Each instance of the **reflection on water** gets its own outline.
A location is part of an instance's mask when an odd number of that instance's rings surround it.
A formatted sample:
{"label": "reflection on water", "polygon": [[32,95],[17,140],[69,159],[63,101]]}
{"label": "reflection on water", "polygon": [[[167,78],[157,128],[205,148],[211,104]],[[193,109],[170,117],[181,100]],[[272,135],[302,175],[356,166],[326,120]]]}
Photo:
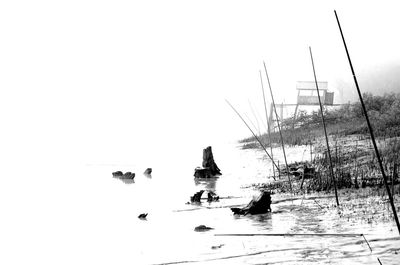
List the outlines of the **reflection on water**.
{"label": "reflection on water", "polygon": [[[389,219],[385,222],[376,223],[349,218],[342,214],[334,207],[334,199],[323,194],[318,199],[318,203],[309,197],[295,199],[273,195],[272,213],[257,215],[237,216],[232,214],[230,207],[246,205],[253,197],[258,195],[257,191],[243,187],[249,184],[270,181],[267,175],[269,171],[268,163],[262,159],[263,155],[250,150],[238,150],[231,146],[224,149],[213,148],[220,159],[216,161],[225,174],[217,178],[207,179],[194,179],[192,172],[178,172],[159,169],[153,177],[139,174],[130,186],[111,178],[110,172],[115,168],[93,168],[89,170],[101,170],[101,177],[96,185],[103,185],[101,196],[108,194],[107,198],[95,203],[101,204],[101,212],[105,215],[111,215],[112,219],[93,219],[94,223],[100,225],[103,231],[111,231],[105,242],[112,254],[119,257],[119,264],[173,264],[185,262],[197,262],[208,264],[363,264],[377,264],[377,256],[385,264],[396,264],[399,250],[399,242],[393,222]],[[239,234],[282,233],[361,233],[365,234],[374,252],[371,252],[361,236],[340,237],[304,236],[215,236],[215,234]],[[199,204],[186,204],[194,193],[200,190],[212,191],[221,197],[216,203],[203,201]],[[214,229],[206,232],[194,232],[194,228],[202,224]],[[138,219],[139,213],[149,213],[145,221]],[[382,208],[375,214],[382,215],[387,209]],[[112,243],[123,248],[111,247]]]}
{"label": "reflection on water", "polygon": [[199,190],[203,189],[204,190],[211,191],[215,192],[216,190],[216,185],[218,178],[202,179],[194,178],[194,182],[197,187],[199,187]]}
{"label": "reflection on water", "polygon": [[134,184],[135,182],[135,180],[133,179],[121,179],[123,178],[119,179],[120,180],[124,183],[127,184]]}

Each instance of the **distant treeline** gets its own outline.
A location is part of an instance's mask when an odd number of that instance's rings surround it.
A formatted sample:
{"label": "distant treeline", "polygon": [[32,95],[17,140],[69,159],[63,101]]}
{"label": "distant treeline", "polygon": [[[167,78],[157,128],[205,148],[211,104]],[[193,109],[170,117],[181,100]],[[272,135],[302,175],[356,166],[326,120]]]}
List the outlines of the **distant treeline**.
{"label": "distant treeline", "polygon": [[[375,136],[380,137],[395,137],[400,136],[400,93],[392,93],[381,96],[372,95],[371,93],[364,93],[363,97],[374,132]],[[324,113],[328,134],[341,136],[355,134],[367,134],[368,130],[360,102],[343,105],[339,107],[324,107]],[[318,137],[323,136],[323,130],[320,111],[314,111],[310,113],[303,111],[299,111],[294,122],[293,117],[283,120],[281,126],[285,144],[294,145],[306,144]],[[259,146],[255,141],[254,136],[240,141],[244,148],[255,148]],[[271,139],[272,143],[280,143],[280,138],[276,127],[275,132],[271,133]],[[267,134],[263,134],[260,138],[265,145],[269,146],[269,138]]]}

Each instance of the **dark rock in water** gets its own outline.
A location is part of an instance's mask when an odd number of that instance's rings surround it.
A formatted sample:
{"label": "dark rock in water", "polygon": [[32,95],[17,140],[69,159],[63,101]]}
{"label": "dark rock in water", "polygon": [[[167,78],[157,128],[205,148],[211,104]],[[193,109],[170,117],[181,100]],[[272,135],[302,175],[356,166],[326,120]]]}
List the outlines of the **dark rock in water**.
{"label": "dark rock in water", "polygon": [[112,173],[113,177],[118,177],[123,176],[123,172],[119,171],[114,172]]}
{"label": "dark rock in water", "polygon": [[196,227],[195,227],[194,231],[199,232],[203,232],[208,231],[213,229],[213,228],[205,226],[206,225],[200,225]]}
{"label": "dark rock in water", "polygon": [[134,183],[135,173],[130,172],[126,172],[124,175],[121,171],[117,171],[112,173],[113,175],[113,177],[117,178],[127,183]]}
{"label": "dark rock in water", "polygon": [[124,179],[134,179],[135,177],[135,173],[130,172],[126,172],[122,177],[119,178]]}
{"label": "dark rock in water", "polygon": [[217,196],[217,194],[212,191],[209,191],[207,195],[207,200],[208,202],[219,201],[219,196]]}
{"label": "dark rock in water", "polygon": [[234,214],[245,215],[250,214],[254,215],[255,214],[263,214],[271,211],[270,204],[271,206],[271,196],[270,192],[263,191],[259,197],[255,199],[250,201],[250,203],[246,206],[242,208],[231,208],[232,212],[234,212]]}
{"label": "dark rock in water", "polygon": [[202,168],[196,168],[195,171],[194,176],[197,178],[207,178],[214,177],[221,174],[220,170],[216,164],[214,160],[212,151],[211,146],[210,146],[203,150],[203,157]]}
{"label": "dark rock in water", "polygon": [[148,214],[149,213],[143,213],[139,215],[138,218],[141,219],[146,219],[146,218]]}
{"label": "dark rock in water", "polygon": [[219,244],[221,245],[212,246],[211,249],[218,249],[222,247],[223,246],[225,245],[223,244]]}
{"label": "dark rock in water", "polygon": [[129,172],[124,173],[123,177],[126,178],[130,178],[132,174],[132,173],[128,171]]}
{"label": "dark rock in water", "polygon": [[204,193],[204,190],[200,190],[200,191],[195,193],[194,195],[190,197],[190,201],[193,202],[200,202],[202,194]]}
{"label": "dark rock in water", "polygon": [[152,172],[152,168],[147,168],[144,172],[145,175],[150,175]]}

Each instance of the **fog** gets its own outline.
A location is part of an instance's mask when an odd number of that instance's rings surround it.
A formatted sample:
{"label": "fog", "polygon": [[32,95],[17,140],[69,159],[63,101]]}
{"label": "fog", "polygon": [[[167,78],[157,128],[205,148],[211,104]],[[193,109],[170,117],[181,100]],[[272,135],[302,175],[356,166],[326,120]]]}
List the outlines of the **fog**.
{"label": "fog", "polygon": [[[26,211],[28,207],[23,203],[39,196],[38,204],[61,196],[52,189],[60,190],[67,183],[69,187],[76,187],[84,176],[76,173],[87,165],[147,163],[157,160],[169,165],[189,152],[222,142],[234,142],[250,134],[224,100],[228,99],[239,111],[252,117],[249,101],[259,116],[263,116],[259,71],[265,60],[277,102],[295,103],[296,97],[296,81],[313,79],[308,47],[312,46],[318,79],[329,82],[329,88],[338,93],[334,100],[354,100],[354,86],[333,11],[337,10],[356,71],[366,78],[377,69],[388,69],[394,79],[398,70],[400,39],[397,32],[400,19],[396,1],[120,1],[1,1],[0,6],[0,55],[1,167],[2,175],[0,196],[4,205],[3,216],[10,218],[18,211]],[[380,79],[386,76],[386,70],[374,79],[386,87],[385,92],[398,91],[398,81]],[[40,207],[38,220],[46,219],[46,211]],[[2,229],[15,225],[15,219],[9,219]],[[361,86],[369,82],[364,79],[359,81]],[[376,84],[367,86],[370,91]],[[35,211],[26,214],[35,216]]]}

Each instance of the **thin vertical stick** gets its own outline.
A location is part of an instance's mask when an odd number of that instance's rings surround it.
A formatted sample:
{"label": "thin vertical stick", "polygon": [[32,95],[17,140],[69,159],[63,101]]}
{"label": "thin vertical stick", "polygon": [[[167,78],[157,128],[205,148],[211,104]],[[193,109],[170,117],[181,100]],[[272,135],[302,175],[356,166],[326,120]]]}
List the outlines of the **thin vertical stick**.
{"label": "thin vertical stick", "polygon": [[252,113],[256,121],[257,125],[256,129],[257,128],[258,135],[261,136],[261,134],[260,125],[257,117],[250,101],[249,99],[248,102]]}
{"label": "thin vertical stick", "polygon": [[253,127],[253,130],[256,131],[257,131],[257,128],[253,122],[248,116],[247,114],[244,114],[245,118],[250,122]]}
{"label": "thin vertical stick", "polygon": [[278,169],[279,179],[281,179],[280,167],[279,160],[278,161]]}
{"label": "thin vertical stick", "polygon": [[275,103],[269,78],[265,63],[266,62],[263,62],[266,75],[269,86],[271,97],[274,108],[275,115],[276,117],[278,129],[279,130],[282,147],[285,163],[286,167],[287,175],[290,187],[290,191],[292,192],[292,186],[290,177],[289,170],[287,162],[286,155],[285,151],[283,138],[281,130],[278,116]]}
{"label": "thin vertical stick", "polygon": [[326,142],[328,155],[330,166],[331,179],[333,180],[335,193],[336,201],[338,207],[339,205],[339,203],[337,191],[336,180],[333,171],[332,161],[329,144],[324,117],[322,104],[321,101],[320,96],[317,79],[315,71],[314,63],[312,54],[311,47],[309,47],[314,76],[316,86],[319,102],[321,113],[322,120],[324,131]]}
{"label": "thin vertical stick", "polygon": [[378,149],[376,143],[372,127],[370,123],[368,115],[361,93],[355,73],[352,64],[350,57],[344,37],[340,24],[336,11],[334,11],[335,15],[339,28],[344,45],[352,73],[357,90],[362,107],[367,123],[371,138],[375,151],[376,156],[378,161],[383,178],[386,189],[394,216],[394,218],[400,235],[400,223],[397,214],[392,195],[389,186],[387,182],[387,177],[384,170]]}
{"label": "thin vertical stick", "polygon": [[267,155],[271,160],[274,165],[274,166],[278,168],[278,167],[272,159],[272,158],[269,154],[265,147],[260,140],[249,126],[243,118],[236,109],[232,106],[228,100],[226,100],[227,103],[235,112],[244,123],[256,139],[259,143]]}
{"label": "thin vertical stick", "polygon": [[358,163],[357,158],[358,154],[357,156],[358,150],[358,140],[356,140],[356,144],[355,157],[355,174],[359,173],[358,172]]}
{"label": "thin vertical stick", "polygon": [[393,196],[395,195],[394,188],[394,183],[396,179],[397,173],[397,158],[395,158],[395,161],[393,167],[392,180],[393,178],[392,183],[392,192]]}
{"label": "thin vertical stick", "polygon": [[[263,96],[264,105],[266,118],[267,123],[268,137],[269,137],[270,149],[272,159],[273,161],[273,152],[271,136],[270,125],[268,121],[269,121],[268,116],[266,102],[265,94],[264,89],[262,77],[261,70],[259,72],[260,75],[261,85]],[[273,166],[273,174],[275,180],[275,169]]]}

